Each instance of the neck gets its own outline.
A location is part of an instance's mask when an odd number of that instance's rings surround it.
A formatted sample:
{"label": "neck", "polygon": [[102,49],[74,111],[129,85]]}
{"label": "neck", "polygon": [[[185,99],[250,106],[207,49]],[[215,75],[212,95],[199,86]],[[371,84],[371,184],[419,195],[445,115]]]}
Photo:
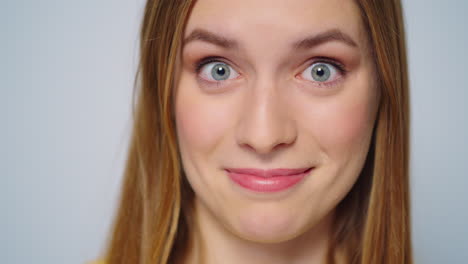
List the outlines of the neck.
{"label": "neck", "polygon": [[325,262],[333,216],[333,212],[326,216],[316,225],[310,228],[303,234],[290,240],[277,243],[262,243],[246,240],[234,234],[228,230],[214,218],[212,214],[208,213],[203,206],[195,202],[193,214],[193,221],[190,226],[190,236],[189,245],[183,263],[186,264],[236,264],[240,263],[251,264],[261,264],[265,263],[272,264],[320,264]]}

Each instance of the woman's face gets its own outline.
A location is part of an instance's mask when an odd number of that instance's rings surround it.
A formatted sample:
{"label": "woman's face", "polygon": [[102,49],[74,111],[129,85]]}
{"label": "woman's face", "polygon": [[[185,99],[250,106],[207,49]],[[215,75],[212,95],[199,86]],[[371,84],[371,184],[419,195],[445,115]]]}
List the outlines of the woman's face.
{"label": "woman's face", "polygon": [[184,171],[194,191],[197,214],[215,221],[235,235],[252,241],[277,242],[288,240],[303,234],[333,212],[337,204],[348,193],[361,171],[369,148],[379,95],[365,30],[361,20],[358,6],[353,1],[333,0],[229,0],[198,0],[194,6],[186,27],[175,97],[175,112],[178,139]]}

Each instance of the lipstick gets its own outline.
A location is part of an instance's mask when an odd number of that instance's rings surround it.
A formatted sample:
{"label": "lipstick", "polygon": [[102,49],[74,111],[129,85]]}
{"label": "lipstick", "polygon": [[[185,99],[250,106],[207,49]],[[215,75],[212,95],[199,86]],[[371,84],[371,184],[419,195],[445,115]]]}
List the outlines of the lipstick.
{"label": "lipstick", "polygon": [[292,187],[300,182],[303,178],[309,174],[312,168],[289,169],[275,169],[267,170],[248,168],[228,168],[226,171],[231,180],[242,187],[257,192],[278,192]]}

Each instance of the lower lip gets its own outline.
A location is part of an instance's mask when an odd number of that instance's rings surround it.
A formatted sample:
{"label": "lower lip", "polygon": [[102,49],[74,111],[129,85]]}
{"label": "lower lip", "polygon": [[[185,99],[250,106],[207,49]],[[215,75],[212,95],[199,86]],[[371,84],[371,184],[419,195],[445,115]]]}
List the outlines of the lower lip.
{"label": "lower lip", "polygon": [[300,182],[303,178],[309,174],[312,169],[309,169],[303,173],[299,174],[284,176],[263,177],[247,174],[243,174],[235,173],[227,171],[228,174],[232,181],[233,181],[242,187],[256,192],[277,192],[285,190],[294,186]]}

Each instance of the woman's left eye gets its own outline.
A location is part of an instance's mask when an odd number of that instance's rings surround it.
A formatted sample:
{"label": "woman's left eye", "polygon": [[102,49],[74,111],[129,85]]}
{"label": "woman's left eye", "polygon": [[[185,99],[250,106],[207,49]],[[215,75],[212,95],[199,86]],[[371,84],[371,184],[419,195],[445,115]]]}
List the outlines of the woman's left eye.
{"label": "woman's left eye", "polygon": [[306,69],[300,74],[302,78],[313,82],[324,83],[332,82],[338,78],[340,73],[340,70],[335,66],[329,63],[319,62],[313,64]]}
{"label": "woman's left eye", "polygon": [[215,61],[216,62],[211,62],[204,65],[200,68],[200,74],[203,79],[214,82],[218,82],[237,78],[239,75],[232,67],[227,64],[223,62]]}

